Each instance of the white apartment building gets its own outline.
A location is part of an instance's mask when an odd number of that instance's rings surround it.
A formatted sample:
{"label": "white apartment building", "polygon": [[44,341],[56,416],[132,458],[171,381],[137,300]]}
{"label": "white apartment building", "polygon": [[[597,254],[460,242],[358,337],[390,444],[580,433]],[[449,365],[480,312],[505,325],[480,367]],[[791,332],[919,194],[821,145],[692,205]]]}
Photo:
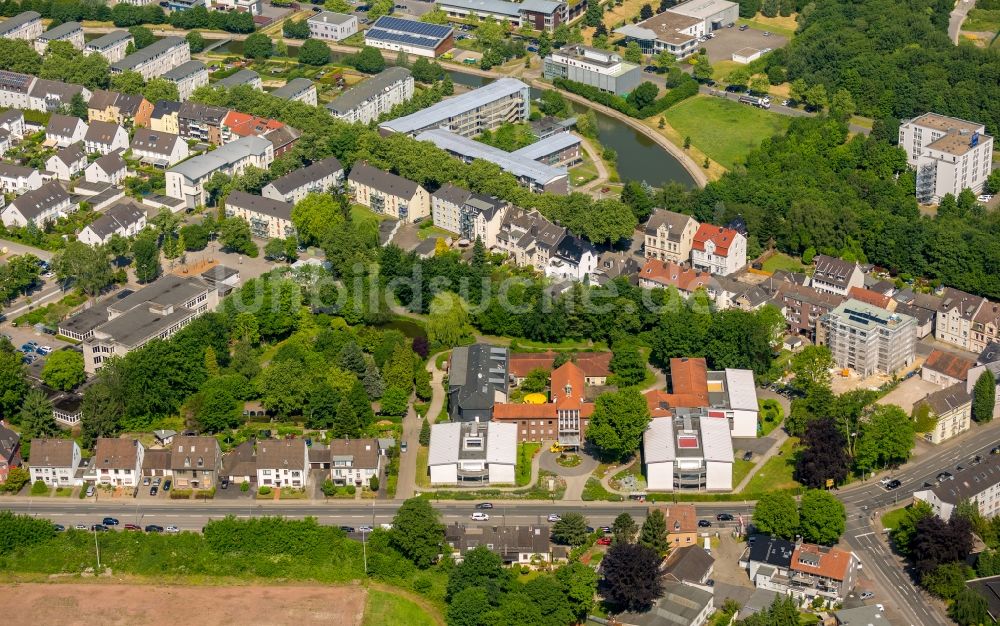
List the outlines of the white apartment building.
{"label": "white apartment building", "polygon": [[444,100],[410,115],[384,122],[378,127],[387,131],[405,133],[415,136],[425,131],[436,129],[443,129],[464,137],[474,137],[486,130],[493,130],[505,123],[527,122],[530,114],[530,87],[519,80],[511,78],[503,78],[479,88]]}
{"label": "white apartment building", "polygon": [[691,250],[694,244],[694,238],[699,228],[699,223],[689,216],[657,208],[648,219],[645,228],[644,254],[647,259],[655,259],[680,263],[687,263],[691,256]]}
{"label": "white apartment building", "polygon": [[81,449],[73,439],[47,439],[32,439],[31,444],[31,455],[29,464],[32,484],[40,481],[52,487],[69,487],[83,483],[81,478],[77,478],[77,473],[82,457]]}
{"label": "white apartment building", "polygon": [[310,467],[307,448],[304,438],[283,440],[262,440],[257,443],[257,484],[261,486],[301,488],[305,488],[309,482]]}
{"label": "white apartment building", "polygon": [[143,459],[145,454],[145,447],[137,440],[113,438],[99,438],[96,443],[95,451],[91,461],[90,471],[95,472],[98,483],[120,487],[131,487],[138,486],[141,480]]}
{"label": "white apartment building", "polygon": [[234,190],[227,197],[225,203],[225,213],[227,217],[239,217],[248,223],[253,236],[266,239],[277,238],[283,239],[295,236],[295,229],[291,219],[292,204],[282,201]]}
{"label": "white apartment building", "polygon": [[746,237],[733,229],[715,226],[710,224],[701,224],[695,234],[692,245],[691,254],[691,264],[695,269],[724,276],[734,273],[746,266]]}
{"label": "white apartment building", "polygon": [[316,106],[318,101],[316,87],[309,79],[303,78],[295,78],[288,82],[282,87],[271,92],[271,95],[291,102],[296,101],[312,106]]}
{"label": "white apartment building", "polygon": [[350,123],[360,122],[366,124],[376,120],[395,106],[408,101],[414,96],[414,82],[409,69],[395,66],[386,69],[377,75],[349,89],[326,105],[327,110],[335,117]]}
{"label": "white apartment building", "polygon": [[44,33],[44,26],[41,19],[41,15],[35,11],[26,11],[0,22],[0,37],[7,39],[21,39],[33,42]]}
{"label": "white apartment building", "polygon": [[906,151],[908,164],[917,170],[916,194],[919,202],[936,203],[947,193],[956,196],[967,187],[977,194],[981,193],[992,166],[993,137],[985,135],[985,125],[933,113],[927,113],[900,125],[898,145]]}
{"label": "white apartment building", "polygon": [[109,63],[117,63],[126,57],[126,52],[130,43],[134,43],[134,38],[128,31],[122,30],[116,30],[91,41],[86,43],[83,49],[84,55],[95,54],[99,54],[105,58]]}
{"label": "white apartment building", "polygon": [[953,478],[941,482],[933,487],[915,492],[913,496],[915,500],[923,501],[930,505],[934,513],[945,520],[950,519],[956,506],[965,499],[977,504],[980,514],[985,518],[991,518],[1000,513],[1000,455],[987,455],[981,462],[954,473]]}
{"label": "white apartment building", "polygon": [[461,238],[473,243],[477,239],[481,240],[486,248],[490,249],[497,245],[497,238],[509,204],[496,197],[475,194],[465,189],[447,183],[431,196],[432,214],[433,221],[436,226],[457,234]]}
{"label": "white apartment building", "polygon": [[864,288],[864,275],[857,262],[847,261],[837,258],[824,255],[817,255],[814,260],[815,269],[812,277],[811,286],[819,293],[829,293],[841,296],[847,296],[852,288]]}
{"label": "white apartment building", "polygon": [[287,203],[296,204],[305,198],[309,193],[324,193],[341,186],[344,180],[344,169],[337,157],[329,157],[320,161],[315,162],[308,166],[291,172],[265,186],[262,190],[261,196]]}
{"label": "white apartment building", "polygon": [[114,63],[110,67],[112,75],[128,71],[134,71],[140,73],[145,81],[161,76],[176,67],[191,60],[189,43],[182,37],[166,37]]}
{"label": "white apartment building", "polygon": [[910,365],[915,359],[916,319],[910,316],[889,311],[854,299],[850,299],[821,317],[817,327],[817,345],[828,345],[837,367],[854,369],[860,377],[867,377],[877,373],[892,374]]}
{"label": "white apartment building", "polygon": [[208,181],[216,171],[231,176],[238,175],[251,165],[266,170],[274,160],[273,144],[266,139],[248,135],[214,150],[179,163],[166,171],[167,196],[185,201],[187,207],[191,208],[205,204],[207,199],[204,189],[204,183]]}
{"label": "white apartment building", "polygon": [[82,229],[78,236],[78,240],[91,246],[104,245],[116,234],[126,238],[133,237],[143,230],[147,226],[146,210],[130,199],[121,201],[110,208],[93,222]]}
{"label": "white apartment building", "polygon": [[253,16],[259,16],[262,12],[262,0],[211,0],[205,4],[210,11],[235,11],[248,13]]}
{"label": "white apartment building", "polygon": [[178,89],[178,97],[181,102],[188,100],[196,89],[209,84],[209,73],[207,67],[201,61],[191,60],[180,65],[163,74],[162,78],[176,84]]}
{"label": "white apartment building", "polygon": [[45,175],[37,169],[6,163],[0,162],[0,192],[20,195],[32,190],[40,188],[44,182],[52,179],[53,174],[47,171]]}
{"label": "white apartment building", "polygon": [[323,11],[311,17],[307,21],[310,31],[310,37],[315,39],[333,41],[340,41],[355,34],[358,30],[358,20],[356,16],[327,11]]}
{"label": "white apartment building", "polygon": [[81,24],[77,22],[66,22],[54,28],[41,34],[34,42],[34,47],[39,54],[45,54],[49,44],[54,41],[68,41],[75,49],[82,50],[84,46],[84,32]]}
{"label": "white apartment building", "polygon": [[37,189],[29,191],[18,197],[0,211],[0,216],[4,225],[8,227],[24,227],[30,222],[41,228],[47,222],[56,220],[76,210],[77,206],[72,203],[69,195],[60,183],[53,181],[43,185]]}
{"label": "white apartment building", "polygon": [[63,148],[83,141],[88,131],[88,125],[78,117],[58,114],[52,114],[46,127],[46,143],[55,147]]}

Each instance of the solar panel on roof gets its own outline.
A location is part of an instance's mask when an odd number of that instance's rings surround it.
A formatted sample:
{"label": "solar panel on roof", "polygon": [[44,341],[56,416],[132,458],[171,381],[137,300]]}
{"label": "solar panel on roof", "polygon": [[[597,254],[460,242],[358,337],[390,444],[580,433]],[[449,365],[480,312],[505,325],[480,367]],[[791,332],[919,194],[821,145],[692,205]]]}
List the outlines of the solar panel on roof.
{"label": "solar panel on roof", "polygon": [[401,31],[440,39],[446,37],[451,31],[451,27],[426,23],[386,16],[382,16],[373,24],[373,28],[378,27]]}

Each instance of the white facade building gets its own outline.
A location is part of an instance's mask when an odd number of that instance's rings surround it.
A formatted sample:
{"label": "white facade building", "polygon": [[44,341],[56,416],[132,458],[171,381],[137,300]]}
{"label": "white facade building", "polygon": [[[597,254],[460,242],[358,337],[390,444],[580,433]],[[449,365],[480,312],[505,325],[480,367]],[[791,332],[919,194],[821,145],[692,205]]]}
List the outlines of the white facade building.
{"label": "white facade building", "polygon": [[266,170],[274,160],[273,144],[266,139],[254,136],[248,136],[229,143],[214,150],[182,162],[170,168],[166,173],[167,196],[185,201],[188,208],[204,205],[207,199],[204,190],[204,183],[208,181],[214,173],[219,172],[232,176],[239,174],[251,165]]}
{"label": "white facade building", "polygon": [[309,484],[310,467],[307,447],[304,439],[298,438],[287,440],[264,440],[258,442],[257,451],[257,484],[261,486],[300,488],[304,488]]}
{"label": "white facade building", "polygon": [[29,464],[32,484],[40,481],[52,487],[71,487],[82,483],[82,479],[77,478],[77,473],[82,457],[81,450],[78,444],[72,439],[32,439],[31,444],[31,455]]}
{"label": "white facade building", "polygon": [[163,74],[162,78],[176,84],[178,89],[178,97],[181,102],[188,100],[196,89],[209,84],[209,73],[207,67],[201,61],[191,60],[180,65]]}
{"label": "white facade building", "polygon": [[968,500],[977,505],[980,513],[984,518],[991,518],[1000,513],[1000,455],[988,455],[979,463],[955,472],[952,478],[942,481],[932,488],[916,491],[913,495],[914,499],[926,502],[938,516],[945,520],[950,519],[957,505],[964,500]]}
{"label": "white facade building", "polygon": [[356,16],[327,11],[323,11],[307,19],[310,31],[310,37],[315,39],[331,41],[340,41],[358,32],[358,20]]}
{"label": "white facade building", "polygon": [[653,418],[643,437],[643,456],[647,469],[648,489],[659,491],[689,490],[728,491],[732,489],[732,472],[734,457],[729,421],[716,417],[694,417],[679,409],[672,417]]}
{"label": "white facade building", "polygon": [[701,224],[695,234],[691,251],[691,264],[695,269],[719,275],[726,276],[742,269],[746,264],[747,238],[733,229],[715,226],[710,224]]}
{"label": "white facade building", "polygon": [[94,54],[99,54],[105,58],[109,63],[115,63],[122,60],[126,57],[126,52],[130,43],[134,43],[134,38],[128,31],[122,30],[117,30],[86,43],[83,49],[85,55]]}
{"label": "white facade building", "polygon": [[112,75],[128,71],[135,71],[142,75],[143,79],[147,81],[160,76],[181,65],[191,60],[189,43],[183,38],[179,37],[167,37],[135,52],[110,66]]}
{"label": "white facade building", "polygon": [[102,155],[108,155],[114,152],[127,150],[129,146],[129,134],[127,130],[118,124],[100,121],[94,121],[90,125],[84,137],[85,149],[88,154],[98,153]]}
{"label": "white facade building", "polygon": [[374,121],[397,105],[409,101],[414,95],[414,82],[409,69],[401,67],[389,67],[377,75],[349,89],[326,105],[327,110],[335,117],[350,123],[360,122],[367,123]]}
{"label": "white facade building", "polygon": [[78,236],[79,241],[91,246],[103,245],[108,243],[115,234],[127,238],[135,236],[145,228],[147,224],[145,209],[129,199],[119,202],[110,208],[93,222],[82,229]]}
{"label": "white facade building", "polygon": [[76,22],[66,22],[54,28],[41,34],[34,42],[34,47],[39,54],[45,54],[49,44],[54,41],[67,41],[78,50],[82,50],[84,46],[84,32],[80,23]]}
{"label": "white facade building", "polygon": [[517,452],[517,425],[493,422],[453,422],[432,425],[428,463],[431,485],[451,485],[514,484]]}
{"label": "white facade building", "polygon": [[993,137],[986,135],[984,125],[934,113],[927,113],[901,125],[899,131],[899,146],[905,150],[908,164],[917,170],[916,196],[919,202],[937,203],[946,193],[956,196],[967,187],[975,193],[981,193],[992,166]]}
{"label": "white facade building", "polygon": [[0,37],[7,39],[21,39],[32,42],[42,35],[44,30],[44,26],[39,13],[35,11],[26,11],[0,22]]}
{"label": "white facade building", "polygon": [[119,487],[133,487],[138,486],[141,480],[143,460],[146,448],[137,440],[113,438],[99,438],[96,443],[94,454],[91,460],[91,471],[96,473],[97,481],[101,484]]}

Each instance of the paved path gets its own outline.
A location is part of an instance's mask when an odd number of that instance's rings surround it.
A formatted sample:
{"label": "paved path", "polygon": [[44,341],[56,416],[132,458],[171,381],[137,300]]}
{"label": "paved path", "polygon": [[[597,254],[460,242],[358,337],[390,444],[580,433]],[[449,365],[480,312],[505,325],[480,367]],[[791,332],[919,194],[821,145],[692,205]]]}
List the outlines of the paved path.
{"label": "paved path", "polygon": [[948,29],[948,34],[953,43],[957,45],[962,25],[970,10],[975,7],[975,0],[958,0],[955,7],[951,13]]}
{"label": "paved path", "polygon": [[609,177],[609,172],[600,155],[589,140],[587,138],[580,136],[582,147],[594,164],[597,170],[598,174],[597,178],[574,190],[577,191],[586,192],[592,190],[595,186],[602,185],[608,181]]}
{"label": "paved path", "polygon": [[562,499],[569,501],[578,501],[582,499],[583,490],[591,474],[597,467],[599,463],[595,458],[586,452],[580,451],[581,463],[575,467],[562,467],[556,461],[558,455],[549,451],[550,442],[543,442],[539,455],[539,466],[562,477],[566,483],[566,491]]}

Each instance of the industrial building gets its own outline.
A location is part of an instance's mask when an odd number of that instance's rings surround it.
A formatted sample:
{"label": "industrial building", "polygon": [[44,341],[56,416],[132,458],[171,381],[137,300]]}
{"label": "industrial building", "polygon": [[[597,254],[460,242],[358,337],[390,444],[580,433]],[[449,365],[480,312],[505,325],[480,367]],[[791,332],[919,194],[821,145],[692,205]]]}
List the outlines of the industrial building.
{"label": "industrial building", "polygon": [[418,21],[386,16],[382,16],[377,19],[365,33],[365,44],[377,48],[404,52],[410,54],[432,58],[442,55],[454,46],[453,30],[450,26],[431,24]]}

